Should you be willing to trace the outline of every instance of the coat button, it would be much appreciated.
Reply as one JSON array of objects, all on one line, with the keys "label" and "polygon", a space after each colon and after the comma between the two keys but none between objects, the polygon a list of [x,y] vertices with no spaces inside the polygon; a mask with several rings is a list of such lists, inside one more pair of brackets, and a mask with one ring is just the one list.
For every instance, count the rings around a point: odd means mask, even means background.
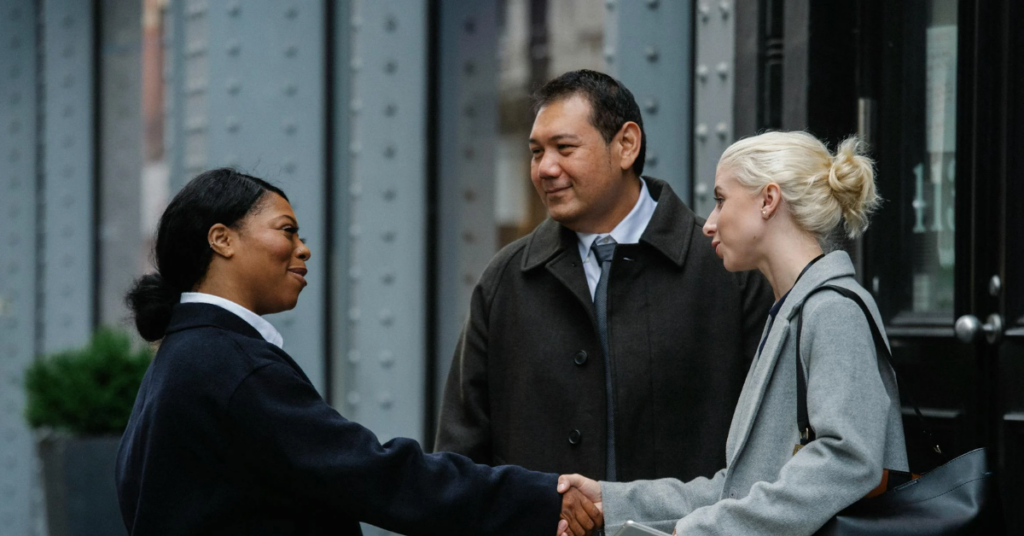
[{"label": "coat button", "polygon": [[582,438],[581,432],[577,429],[574,429],[569,433],[568,440],[571,445],[576,445],[580,443]]},{"label": "coat button", "polygon": [[588,353],[584,350],[579,350],[575,355],[574,359],[574,363],[579,366],[583,365],[587,362],[588,358]]}]

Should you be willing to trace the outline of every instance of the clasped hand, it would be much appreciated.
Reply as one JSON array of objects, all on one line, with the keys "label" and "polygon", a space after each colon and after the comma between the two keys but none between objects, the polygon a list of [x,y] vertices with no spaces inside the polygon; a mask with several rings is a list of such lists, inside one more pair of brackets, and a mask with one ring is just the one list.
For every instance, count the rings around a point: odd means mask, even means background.
[{"label": "clasped hand", "polygon": [[561,475],[558,480],[557,491],[563,495],[560,519],[556,536],[589,536],[596,529],[600,528],[604,525],[600,483],[578,474]]}]

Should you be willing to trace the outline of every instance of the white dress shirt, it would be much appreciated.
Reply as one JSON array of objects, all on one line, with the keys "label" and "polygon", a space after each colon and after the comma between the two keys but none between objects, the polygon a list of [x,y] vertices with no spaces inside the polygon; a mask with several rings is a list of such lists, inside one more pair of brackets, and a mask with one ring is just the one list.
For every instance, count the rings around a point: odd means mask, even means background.
[{"label": "white dress shirt", "polygon": [[577,233],[579,250],[592,299],[601,275],[601,269],[591,249],[593,243],[602,244],[612,243],[623,244],[634,244],[638,242],[655,211],[657,203],[650,194],[645,181],[640,179],[641,188],[638,199],[633,208],[621,222],[609,233],[600,234],[594,233]]},{"label": "white dress shirt", "polygon": [[218,306],[238,316],[256,329],[265,340],[279,348],[283,348],[283,338],[276,328],[268,321],[253,312],[234,302],[221,297],[205,293],[193,292],[186,292],[181,295],[180,303],[204,303]]}]

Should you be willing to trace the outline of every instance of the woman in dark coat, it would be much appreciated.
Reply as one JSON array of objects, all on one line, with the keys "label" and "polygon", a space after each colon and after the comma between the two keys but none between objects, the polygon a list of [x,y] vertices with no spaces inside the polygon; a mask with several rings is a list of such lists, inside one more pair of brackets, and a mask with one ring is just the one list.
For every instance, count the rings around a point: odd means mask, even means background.
[{"label": "woman in dark coat", "polygon": [[[360,534],[359,521],[408,534],[548,534],[565,530],[568,522],[559,520],[561,498],[556,491],[556,476],[510,466],[491,468],[450,453],[424,454],[416,441],[400,438],[381,445],[371,431],[342,417],[323,400],[297,364],[281,348],[281,335],[260,316],[293,309],[304,286],[310,251],[298,236],[299,225],[284,192],[262,180],[221,168],[197,176],[174,198],[161,218],[155,250],[158,272],[140,278],[127,297],[142,338],[163,343],[144,379],[118,453],[116,480],[123,519],[131,534],[303,535]],[[577,535],[594,525],[583,517],[568,523]]]}]

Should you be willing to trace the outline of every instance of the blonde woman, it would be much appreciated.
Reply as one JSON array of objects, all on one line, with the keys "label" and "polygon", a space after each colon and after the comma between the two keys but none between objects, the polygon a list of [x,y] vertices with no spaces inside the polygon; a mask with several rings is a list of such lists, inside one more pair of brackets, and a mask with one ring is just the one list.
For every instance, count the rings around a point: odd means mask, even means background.
[{"label": "blonde woman", "polygon": [[[872,297],[857,283],[850,256],[834,247],[844,234],[854,238],[867,227],[869,214],[878,204],[871,163],[854,137],[842,142],[834,155],[816,138],[804,132],[771,132],[736,142],[722,155],[715,177],[716,206],[703,228],[728,271],[759,269],[772,285],[776,302],[769,314],[760,347],[752,363],[732,421],[726,447],[726,467],[710,477],[684,482],[668,479],[627,483],[595,482],[576,474],[561,477],[560,490],[573,485],[603,505],[609,535],[628,519],[683,536],[753,534],[810,535],[841,510],[865,496],[879,484],[883,468],[908,469],[897,386],[892,368],[878,357],[867,317],[857,303],[833,290],[814,291],[823,284],[853,289],[868,305],[875,323],[883,325]],[[809,421],[816,438],[795,452],[800,439],[797,423],[797,340],[806,382]],[[797,337],[797,314],[803,314],[801,334]]]}]

